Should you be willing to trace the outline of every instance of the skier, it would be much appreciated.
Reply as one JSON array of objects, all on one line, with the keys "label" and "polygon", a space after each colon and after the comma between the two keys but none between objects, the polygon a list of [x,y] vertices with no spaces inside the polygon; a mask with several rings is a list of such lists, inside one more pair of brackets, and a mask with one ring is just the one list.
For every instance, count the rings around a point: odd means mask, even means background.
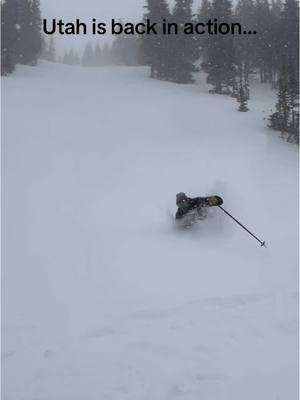
[{"label": "skier", "polygon": [[204,219],[206,215],[204,211],[206,207],[219,206],[223,204],[223,199],[218,196],[203,197],[189,198],[185,193],[181,192],[176,195],[176,204],[178,208],[176,215],[176,220],[182,220],[186,217],[191,217],[186,220],[188,225],[194,222],[198,219]]}]

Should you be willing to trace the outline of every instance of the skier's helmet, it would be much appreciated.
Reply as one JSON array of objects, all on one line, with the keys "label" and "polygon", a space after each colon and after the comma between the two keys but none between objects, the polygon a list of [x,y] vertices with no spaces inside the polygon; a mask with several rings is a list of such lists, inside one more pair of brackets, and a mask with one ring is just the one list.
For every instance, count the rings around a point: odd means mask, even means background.
[{"label": "skier's helmet", "polygon": [[176,203],[177,205],[183,203],[185,203],[188,199],[188,198],[185,193],[181,192],[177,194],[176,197]]}]

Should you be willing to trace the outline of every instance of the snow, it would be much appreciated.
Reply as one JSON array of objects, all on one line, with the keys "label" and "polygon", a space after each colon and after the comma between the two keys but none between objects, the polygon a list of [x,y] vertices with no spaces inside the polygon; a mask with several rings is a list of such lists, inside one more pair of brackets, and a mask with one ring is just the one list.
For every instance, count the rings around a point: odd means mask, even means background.
[{"label": "snow", "polygon": [[[91,69],[57,65],[45,62],[36,67],[19,66],[15,74],[3,79],[3,220],[4,224],[3,303],[3,393],[6,400],[203,400],[296,400],[298,396],[298,188],[297,147],[282,141],[276,132],[269,130],[265,120],[274,104],[274,94],[268,86],[253,83],[249,113],[237,113],[237,103],[232,98],[209,94],[202,75],[197,85],[180,85],[150,80],[146,68],[127,68],[123,67]],[[175,212],[175,194],[182,190],[192,196],[217,194],[223,196],[225,208],[268,244],[263,248],[219,209],[214,209],[206,220],[189,231],[176,230],[168,213]]]}]

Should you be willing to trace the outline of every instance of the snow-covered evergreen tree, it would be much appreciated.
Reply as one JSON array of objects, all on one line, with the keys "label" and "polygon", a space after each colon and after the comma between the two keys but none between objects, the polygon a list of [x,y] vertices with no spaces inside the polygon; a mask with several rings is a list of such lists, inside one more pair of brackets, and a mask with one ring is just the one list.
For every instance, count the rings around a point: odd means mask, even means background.
[{"label": "snow-covered evergreen tree", "polygon": [[281,49],[282,55],[281,60],[287,65],[291,63],[297,76],[299,73],[299,2],[296,0],[286,0],[283,6],[282,19],[281,17],[280,35],[278,35],[278,39],[281,44]]},{"label": "snow-covered evergreen tree", "polygon": [[192,0],[175,0],[175,4],[172,16],[172,21],[176,23],[178,28],[178,34],[169,37],[170,45],[173,51],[170,55],[170,59],[172,63],[171,67],[171,71],[169,79],[170,80],[177,83],[189,83],[193,82],[192,74],[195,70],[194,62],[199,55],[199,51],[197,48],[197,42],[194,35],[187,35],[184,31],[184,25],[193,21],[192,6]]},{"label": "snow-covered evergreen tree", "polygon": [[98,42],[95,48],[94,57],[94,62],[96,66],[101,66],[103,61],[102,58],[102,52],[101,47]]},{"label": "snow-covered evergreen tree", "polygon": [[54,38],[55,37],[51,36],[49,41],[48,52],[48,60],[52,62],[55,62],[56,60],[56,52]]},{"label": "snow-covered evergreen tree", "polygon": [[18,27],[17,54],[17,62],[22,64],[33,65],[37,63],[38,56],[42,49],[41,22],[41,18],[40,5],[39,0],[23,0],[18,3],[18,7],[16,11],[18,16]]},{"label": "snow-covered evergreen tree", "polygon": [[[253,71],[256,64],[255,53],[255,47],[257,43],[256,39],[256,35],[236,35],[234,38],[235,55],[239,66],[243,69],[243,73],[247,80],[250,73]],[[252,31],[255,26],[255,5],[254,0],[239,0],[236,7],[235,12],[235,18],[236,22],[239,22],[246,31]]]},{"label": "snow-covered evergreen tree", "polygon": [[[167,35],[163,35],[161,29],[158,29],[158,34],[154,35],[155,34],[144,35],[141,40],[141,46],[143,62],[150,67],[150,75],[152,78],[164,80],[169,80],[171,64],[169,54],[169,40]],[[144,20],[148,19],[157,22],[161,27],[161,23],[164,18],[170,21],[170,14],[169,7],[166,0],[146,0],[146,7],[147,11],[144,16]]]},{"label": "snow-covered evergreen tree", "polygon": [[91,43],[88,42],[85,47],[82,57],[81,64],[84,66],[93,66],[94,64],[94,51],[92,46]]},{"label": "snow-covered evergreen tree", "polygon": [[115,39],[112,45],[111,51],[112,55],[112,63],[119,65],[125,65],[132,66],[140,64],[140,50],[141,40],[135,36],[119,35]]},{"label": "snow-covered evergreen tree", "polygon": [[16,47],[18,35],[18,22],[17,15],[16,11],[18,7],[18,3],[17,0],[7,0],[1,3],[1,75],[6,75],[12,73],[14,70],[16,62]]},{"label": "snow-covered evergreen tree", "polygon": [[[235,83],[236,72],[233,37],[232,35],[210,35],[209,40],[207,63],[204,68],[208,74],[207,77],[207,82],[213,86],[213,88],[211,92],[219,94],[232,94]],[[225,22],[230,23],[233,17],[232,12],[232,5],[230,0],[213,0],[212,5],[212,18],[216,18],[219,23]]]},{"label": "snow-covered evergreen tree", "polygon": [[249,110],[247,102],[248,102],[249,98],[249,87],[247,75],[245,73],[243,69],[241,69],[239,80],[237,87],[238,87],[237,100],[239,104],[239,106],[238,111],[242,112],[246,112]]},{"label": "snow-covered evergreen tree", "polygon": [[[208,35],[200,35],[198,36],[197,37],[197,43],[199,47],[199,51],[201,58],[202,66],[205,70],[208,60],[208,54],[209,40]],[[211,11],[212,13],[210,0],[202,0],[201,6],[199,9],[197,16],[197,22],[204,23],[211,19]]]},{"label": "snow-covered evergreen tree", "polygon": [[112,63],[112,54],[111,47],[107,44],[109,43],[105,43],[103,47],[102,53],[103,61],[104,65],[111,65]]},{"label": "snow-covered evergreen tree", "polygon": [[293,63],[291,62],[288,68],[288,102],[290,110],[290,119],[288,129],[289,135],[287,140],[292,142],[299,143],[299,83],[298,76],[296,73]]},{"label": "snow-covered evergreen tree", "polygon": [[291,110],[289,100],[289,89],[287,68],[283,65],[281,69],[278,84],[277,102],[275,106],[276,111],[270,115],[269,120],[270,122],[269,127],[270,127],[281,132],[283,135],[288,132],[289,127],[290,113]]},{"label": "snow-covered evergreen tree", "polygon": [[256,0],[255,28],[256,32],[255,39],[255,63],[259,70],[261,83],[272,82],[272,18],[270,6],[268,0]]}]

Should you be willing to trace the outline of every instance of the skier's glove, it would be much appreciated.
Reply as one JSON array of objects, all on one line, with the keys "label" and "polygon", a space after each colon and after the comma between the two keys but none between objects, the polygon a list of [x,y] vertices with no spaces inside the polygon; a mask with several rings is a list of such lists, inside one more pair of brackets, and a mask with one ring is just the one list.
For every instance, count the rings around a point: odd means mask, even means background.
[{"label": "skier's glove", "polygon": [[219,206],[223,204],[223,199],[221,197],[217,196],[211,196],[207,198],[208,205],[211,206]]}]

